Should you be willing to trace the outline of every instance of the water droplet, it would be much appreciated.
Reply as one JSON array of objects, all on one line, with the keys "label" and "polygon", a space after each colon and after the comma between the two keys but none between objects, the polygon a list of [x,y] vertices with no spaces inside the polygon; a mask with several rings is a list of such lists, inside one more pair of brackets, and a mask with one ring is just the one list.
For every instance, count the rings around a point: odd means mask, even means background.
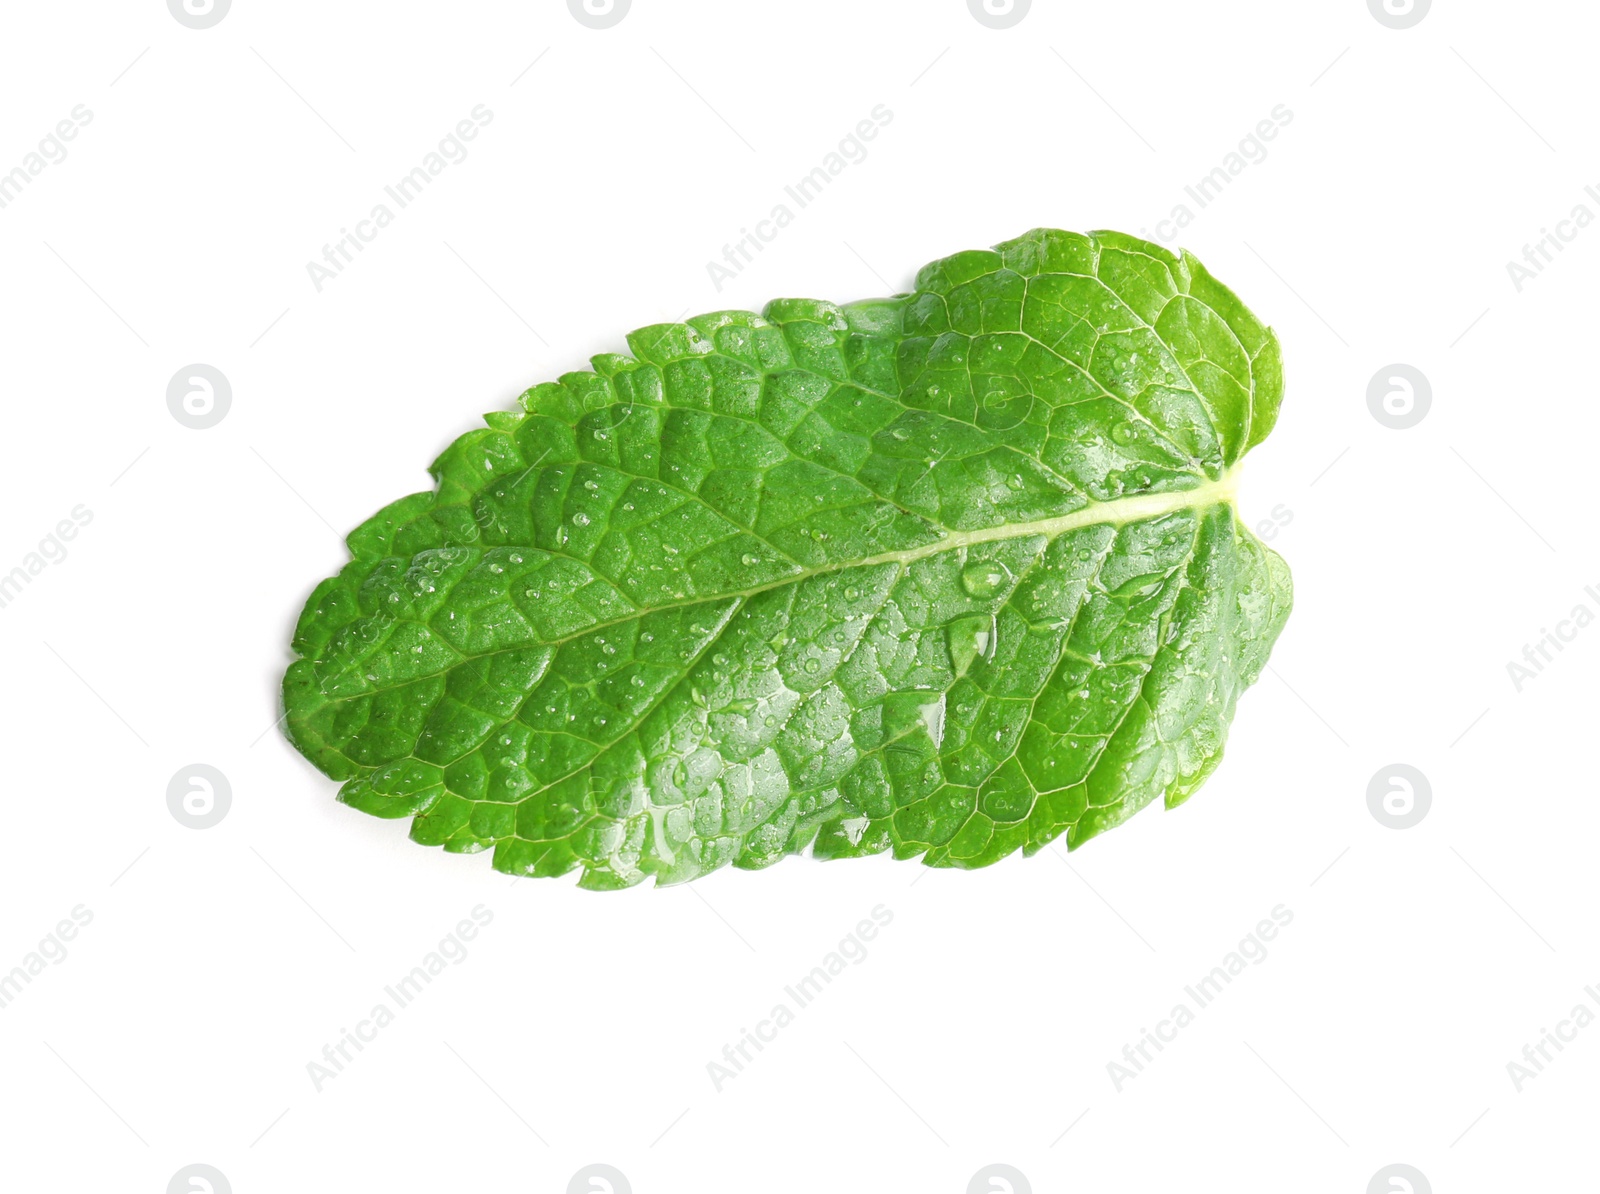
[{"label": "water droplet", "polygon": [[946,697],[941,693],[937,700],[918,707],[919,717],[926,729],[936,749],[941,748],[946,719]]},{"label": "water droplet", "polygon": [[741,558],[741,562],[746,566],[752,566],[760,562],[759,558],[749,553],[744,553]]},{"label": "water droplet", "polygon": [[969,595],[978,598],[986,598],[1001,590],[1012,579],[1012,575],[1003,563],[997,560],[974,560],[966,565],[961,575],[962,586]]},{"label": "water droplet", "polygon": [[1118,423],[1111,429],[1111,437],[1116,443],[1124,445],[1134,442],[1139,436],[1139,429],[1131,423]]},{"label": "water droplet", "polygon": [[950,654],[955,674],[964,676],[978,657],[992,658],[995,645],[995,623],[992,615],[977,615],[956,620],[950,624],[947,635]]},{"label": "water droplet", "polygon": [[588,526],[591,521],[590,517],[585,513],[579,512],[573,515],[572,520],[573,524],[580,527]]},{"label": "water droplet", "polygon": [[816,674],[820,669],[820,662],[814,655],[806,659],[803,665],[804,671],[809,674]]}]

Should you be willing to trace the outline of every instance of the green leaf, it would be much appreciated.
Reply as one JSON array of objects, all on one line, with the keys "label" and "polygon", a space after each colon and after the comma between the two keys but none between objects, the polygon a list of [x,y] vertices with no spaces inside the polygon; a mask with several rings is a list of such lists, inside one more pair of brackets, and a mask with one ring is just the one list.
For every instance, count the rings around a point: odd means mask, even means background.
[{"label": "green leaf", "polygon": [[728,863],[754,869],[807,849],[821,859],[891,852],[941,866],[976,867],[1064,836],[1070,849],[1154,801],[1184,802],[1218,764],[1238,696],[1258,675],[1292,604],[1288,568],[1240,523],[1232,502],[1241,457],[1272,430],[1283,389],[1277,338],[1194,259],[1122,234],[1037,230],[991,250],[959,253],[924,267],[911,294],[847,305],[793,299],[634,331],[629,348],[523,394],[521,412],[493,413],[434,462],[437,490],[399,499],[350,534],[351,562],[313,592],[298,623],[284,689],[289,737],[358,810],[412,820],[412,839],[461,853],[491,848],[499,871],[555,876],[580,867],[586,888],[688,880]]}]

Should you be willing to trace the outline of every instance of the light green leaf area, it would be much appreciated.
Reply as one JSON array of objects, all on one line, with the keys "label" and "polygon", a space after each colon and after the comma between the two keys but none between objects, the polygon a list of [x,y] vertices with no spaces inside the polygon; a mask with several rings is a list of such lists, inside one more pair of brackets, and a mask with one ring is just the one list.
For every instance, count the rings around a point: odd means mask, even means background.
[{"label": "light green leaf area", "polygon": [[580,871],[590,889],[689,880],[726,864],[758,869],[798,852],[829,859],[886,852],[940,866],[975,867],[1064,838],[1073,848],[1152,802],[1182,803],[1217,766],[1239,695],[1259,674],[1292,604],[1288,568],[1241,524],[1231,501],[1241,458],[1272,429],[1283,389],[1277,338],[1194,259],[1128,236],[1037,230],[987,251],[962,252],[924,267],[911,294],[851,304],[778,299],[762,313],[720,312],[632,333],[629,348],[525,393],[520,412],[493,413],[434,462],[437,488],[392,503],[348,536],[352,561],[312,593],[297,628],[284,688],[289,737],[358,810],[412,820],[412,839],[461,853],[492,848],[495,868],[523,876]]}]

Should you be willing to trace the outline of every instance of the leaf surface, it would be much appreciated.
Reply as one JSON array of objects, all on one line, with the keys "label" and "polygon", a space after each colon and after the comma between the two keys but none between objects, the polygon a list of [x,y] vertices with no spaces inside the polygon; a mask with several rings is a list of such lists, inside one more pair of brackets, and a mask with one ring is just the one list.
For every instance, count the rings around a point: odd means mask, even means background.
[{"label": "leaf surface", "polygon": [[395,501],[349,535],[351,562],[314,590],[299,621],[284,685],[288,736],[358,810],[412,820],[412,839],[461,853],[493,848],[496,869],[530,876],[580,871],[587,888],[689,880],[725,864],[757,869],[803,850],[825,859],[883,852],[969,868],[1064,837],[1071,849],[1151,802],[1182,803],[1217,766],[1239,694],[1256,679],[1292,604],[1288,568],[1241,524],[1231,501],[1242,456],[1272,430],[1283,389],[1277,338],[1194,259],[1121,234],[1037,230],[987,251],[962,252],[924,267],[911,294],[847,305],[777,299],[760,314],[724,311],[633,332],[628,349],[541,386],[450,446],[431,467],[438,488]]}]

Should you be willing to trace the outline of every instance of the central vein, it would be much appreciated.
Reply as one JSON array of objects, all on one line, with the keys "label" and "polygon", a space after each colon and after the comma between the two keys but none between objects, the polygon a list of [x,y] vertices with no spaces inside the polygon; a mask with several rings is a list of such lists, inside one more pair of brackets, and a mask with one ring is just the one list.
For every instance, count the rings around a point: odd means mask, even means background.
[{"label": "central vein", "polygon": [[[958,548],[995,541],[1038,535],[1053,538],[1063,533],[1088,526],[1126,524],[1189,509],[1195,509],[1233,502],[1242,465],[1237,464],[1219,480],[1209,481],[1193,488],[1175,492],[1142,494],[1090,505],[1060,516],[1021,523],[1011,523],[970,531],[952,531],[939,540],[911,549],[884,553],[845,564],[837,564],[811,570],[816,572],[893,562],[908,563]],[[807,574],[797,574],[779,583],[791,583]]]},{"label": "central vein", "polygon": [[701,596],[644,607],[618,618],[590,625],[542,645],[557,647],[581,636],[662,609],[736,599],[742,601],[772,589],[795,584],[817,575],[888,563],[904,565],[945,552],[982,543],[1040,535],[1050,538],[1083,527],[1102,525],[1123,525],[1185,510],[1205,508],[1234,501],[1243,462],[1237,463],[1221,477],[1181,491],[1144,494],[1096,503],[1057,517],[966,531],[950,531],[940,539],[917,547],[857,559],[837,561],[787,574],[775,580],[745,590]]}]

